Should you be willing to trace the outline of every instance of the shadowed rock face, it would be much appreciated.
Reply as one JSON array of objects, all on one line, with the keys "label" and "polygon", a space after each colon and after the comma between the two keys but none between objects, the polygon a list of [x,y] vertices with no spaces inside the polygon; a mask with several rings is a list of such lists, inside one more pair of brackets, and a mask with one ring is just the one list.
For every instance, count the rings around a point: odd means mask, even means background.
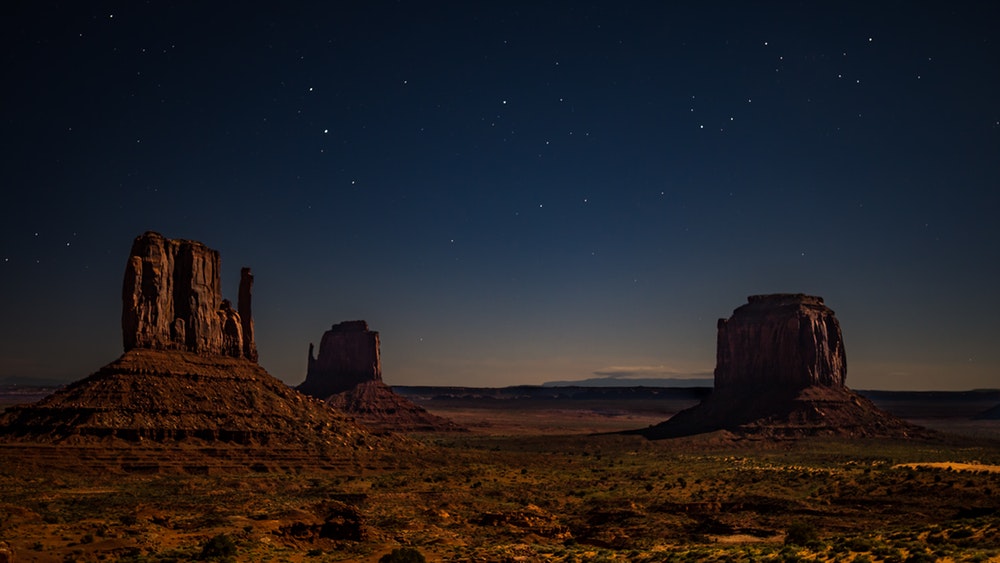
[{"label": "shadowed rock face", "polygon": [[379,332],[369,330],[365,320],[339,322],[323,335],[320,345],[318,357],[314,357],[313,345],[310,343],[306,380],[297,387],[299,391],[318,398],[325,399],[331,395],[352,389],[359,384],[368,381],[382,381]]},{"label": "shadowed rock face", "polygon": [[639,432],[652,439],[685,436],[723,430],[741,436],[783,438],[819,435],[905,437],[926,434],[925,430],[883,412],[867,399],[846,388],[846,356],[839,322],[820,297],[797,294],[750,295],[747,304],[737,308],[729,319],[720,319],[718,326],[718,346],[714,391],[702,403],[678,413],[667,421]]},{"label": "shadowed rock face", "polygon": [[135,349],[181,350],[202,354],[214,354],[256,360],[251,307],[252,275],[247,267],[242,270],[238,311],[221,297],[220,263],[219,253],[196,241],[168,239],[155,232],[147,232],[135,239],[126,265],[123,286],[122,332],[125,352]]},{"label": "shadowed rock face", "polygon": [[789,389],[805,388],[814,385],[844,387],[846,376],[846,358],[840,326],[832,310],[825,306],[822,298],[800,294],[750,295],[747,304],[737,308],[729,319],[719,319],[718,327],[717,366],[715,372],[715,388],[719,390],[730,389],[758,389],[762,387]]},{"label": "shadowed rock face", "polygon": [[239,287],[238,304],[238,312],[241,322],[242,335],[243,357],[255,362],[259,359],[254,338],[254,323],[252,313],[252,295],[253,275],[248,267],[241,268],[241,278]]},{"label": "shadowed rock face", "polygon": [[382,381],[379,332],[369,330],[366,320],[339,322],[322,336],[318,357],[314,357],[313,347],[310,343],[307,375],[305,381],[297,387],[298,391],[323,400],[337,411],[348,413],[367,426],[378,430],[401,431],[449,431],[462,429],[449,420],[432,414],[408,399],[397,394]]}]

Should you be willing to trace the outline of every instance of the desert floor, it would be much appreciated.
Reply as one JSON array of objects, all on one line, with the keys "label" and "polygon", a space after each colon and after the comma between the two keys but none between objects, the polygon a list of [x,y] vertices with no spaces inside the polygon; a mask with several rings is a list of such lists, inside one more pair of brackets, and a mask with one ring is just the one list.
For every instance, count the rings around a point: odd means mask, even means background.
[{"label": "desert floor", "polygon": [[185,561],[194,559],[249,561],[376,561],[396,547],[414,547],[430,561],[968,561],[1000,561],[1000,422],[941,416],[922,421],[945,433],[931,441],[816,439],[775,442],[736,439],[724,434],[658,441],[607,433],[655,424],[684,404],[617,403],[556,405],[455,401],[444,405],[427,401],[432,411],[470,428],[467,433],[413,434],[399,452],[374,452],[333,463],[318,463],[284,452],[185,444],[171,447],[106,443],[98,445],[0,446],[0,552],[12,553],[15,561]]}]

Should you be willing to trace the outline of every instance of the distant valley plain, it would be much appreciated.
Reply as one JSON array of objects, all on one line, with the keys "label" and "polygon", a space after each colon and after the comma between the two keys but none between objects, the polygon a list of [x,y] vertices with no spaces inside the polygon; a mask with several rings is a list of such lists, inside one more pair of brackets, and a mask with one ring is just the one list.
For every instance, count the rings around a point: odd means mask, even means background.
[{"label": "distant valley plain", "polygon": [[[972,419],[1000,401],[1000,391],[938,392],[862,391],[882,409],[942,433],[931,441],[816,438],[782,441],[742,439],[722,433],[656,441],[613,433],[653,425],[701,400],[708,388],[599,388],[577,387],[448,388],[397,386],[393,390],[467,428],[467,432],[410,435],[406,450],[322,466],[295,457],[258,459],[251,451],[187,444],[169,448],[118,443],[22,448],[4,444],[0,462],[0,547],[22,561],[176,561],[197,560],[274,561],[375,561],[402,547],[415,549],[429,561],[783,561],[806,560],[873,561],[1000,561],[1000,440],[1000,421]],[[41,398],[49,390],[17,387],[4,392],[3,405]]]}]

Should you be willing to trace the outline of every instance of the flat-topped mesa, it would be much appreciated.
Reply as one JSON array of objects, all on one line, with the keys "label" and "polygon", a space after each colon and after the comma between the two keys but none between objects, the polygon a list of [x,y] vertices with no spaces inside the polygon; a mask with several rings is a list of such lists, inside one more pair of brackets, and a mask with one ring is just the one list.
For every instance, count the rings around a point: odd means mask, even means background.
[{"label": "flat-topped mesa", "polygon": [[846,378],[846,355],[840,326],[832,310],[825,305],[821,297],[797,294],[750,295],[747,304],[737,308],[729,319],[720,319],[718,323],[717,365],[715,371],[715,390],[722,391],[768,388],[801,389],[813,386],[844,387]]},{"label": "flat-topped mesa", "polygon": [[750,295],[747,304],[738,307],[729,318],[718,322],[718,347],[714,391],[699,404],[679,412],[665,422],[637,432],[651,439],[670,438],[720,431],[725,431],[735,436],[780,439],[822,435],[866,437],[929,437],[929,432],[879,410],[872,402],[845,387],[846,359],[840,326],[832,311],[823,304],[823,298],[799,294]]},{"label": "flat-topped mesa", "polygon": [[314,348],[310,343],[306,380],[297,387],[299,391],[324,400],[334,394],[349,390],[364,382],[373,381],[382,382],[379,333],[368,329],[367,321],[361,320],[342,322],[334,325],[330,330],[325,332],[320,343],[318,357],[314,357]]},{"label": "flat-topped mesa", "polygon": [[134,240],[124,274],[122,324],[124,350],[142,349],[179,350],[210,355],[223,355],[256,361],[251,304],[252,276],[248,268],[244,268],[241,277],[239,301],[236,310],[221,294],[220,268],[221,260],[218,252],[197,241],[169,239],[155,232],[146,232]]}]

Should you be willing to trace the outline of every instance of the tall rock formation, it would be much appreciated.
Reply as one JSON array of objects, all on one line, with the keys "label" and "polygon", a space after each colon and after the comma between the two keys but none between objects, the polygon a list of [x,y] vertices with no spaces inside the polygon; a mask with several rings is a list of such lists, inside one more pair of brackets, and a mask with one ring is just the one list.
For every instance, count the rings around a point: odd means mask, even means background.
[{"label": "tall rock formation", "polygon": [[241,320],[243,353],[243,357],[255,362],[259,359],[254,338],[254,323],[252,313],[252,296],[253,276],[249,267],[243,267],[241,270],[241,278],[239,287],[238,304],[238,313]]},{"label": "tall rock formation", "polygon": [[406,431],[449,431],[462,429],[449,420],[430,413],[408,399],[397,394],[382,381],[379,332],[369,330],[367,322],[362,319],[335,324],[321,339],[318,356],[314,356],[314,348],[310,343],[306,380],[296,388],[301,392],[323,400],[332,407],[353,416],[366,425],[381,430]]},{"label": "tall rock formation", "polygon": [[125,352],[137,348],[163,350],[182,350],[202,354],[214,354],[256,360],[250,304],[252,279],[249,269],[244,269],[240,290],[239,311],[233,309],[230,303],[222,299],[220,275],[221,260],[218,252],[197,241],[167,239],[156,232],[147,232],[135,239],[126,266],[123,285],[122,327]]},{"label": "tall rock formation", "polygon": [[362,320],[338,322],[325,332],[320,342],[319,356],[315,358],[313,344],[309,345],[309,351],[306,380],[298,386],[298,391],[323,399],[333,394],[349,390],[363,382],[372,381],[382,381],[379,333],[368,329],[367,321]]},{"label": "tall rock formation", "polygon": [[841,387],[846,383],[846,357],[840,326],[832,310],[825,306],[822,297],[799,294],[750,295],[747,304],[737,308],[729,319],[720,319],[718,323],[717,364],[715,371],[715,386],[716,390],[735,389],[758,389],[763,387],[804,388],[814,385]]},{"label": "tall rock formation", "polygon": [[[248,268],[243,268],[237,309],[220,297],[220,254],[196,241],[170,240],[150,231],[135,240],[125,269],[122,321],[124,353],[119,359],[37,403],[12,407],[0,415],[0,440],[8,442],[47,442],[153,444],[176,443],[218,446],[237,444],[242,452],[261,452],[265,459],[275,459],[273,447],[310,460],[363,453],[396,441],[378,436],[315,399],[300,394],[266,372],[256,361],[251,305],[252,277]],[[168,456],[178,455],[158,446]]]},{"label": "tall rock formation", "polygon": [[746,304],[736,309],[731,317],[718,322],[718,344],[714,391],[702,403],[679,413],[663,423],[639,432],[651,438],[668,438],[723,430],[737,435],[778,438],[817,435],[882,436],[919,436],[924,430],[881,411],[867,399],[849,390],[845,385],[847,368],[845,348],[839,322],[820,297],[798,294],[751,295]]}]

